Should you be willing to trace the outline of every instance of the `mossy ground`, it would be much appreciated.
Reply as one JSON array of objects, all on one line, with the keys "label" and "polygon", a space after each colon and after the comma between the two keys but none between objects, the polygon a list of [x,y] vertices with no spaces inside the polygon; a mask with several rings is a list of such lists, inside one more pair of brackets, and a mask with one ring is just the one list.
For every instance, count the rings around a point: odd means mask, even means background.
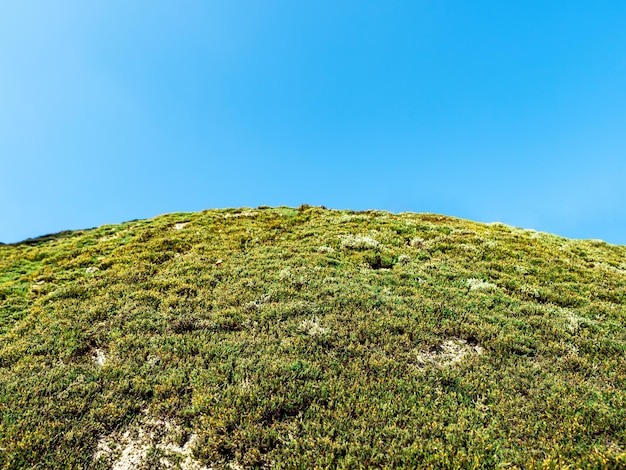
[{"label": "mossy ground", "polygon": [[[576,241],[497,224],[489,225],[429,214],[336,211],[305,207],[220,210],[170,215],[89,230],[63,233],[0,248],[0,465],[6,468],[104,468],[112,462],[94,459],[100,439],[132,427],[147,415],[179,423],[182,437],[194,434],[193,460],[214,469],[232,463],[247,468],[495,468],[626,468],[626,248],[595,241]],[[446,361],[446,346],[467,345],[467,353],[455,361]],[[143,463],[152,467],[160,462],[154,458]]]}]

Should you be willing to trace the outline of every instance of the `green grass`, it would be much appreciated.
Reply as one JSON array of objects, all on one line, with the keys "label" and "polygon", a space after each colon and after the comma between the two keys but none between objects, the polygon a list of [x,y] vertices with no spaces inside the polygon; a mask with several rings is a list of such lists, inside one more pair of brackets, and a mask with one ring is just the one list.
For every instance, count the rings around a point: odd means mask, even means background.
[{"label": "green grass", "polygon": [[[283,207],[182,213],[77,232],[67,232],[0,247],[0,465],[4,468],[109,468],[120,456],[120,451],[93,459],[103,441],[144,432],[152,445],[143,457],[143,467],[159,467],[162,456],[186,469],[185,459],[213,468],[507,468],[626,468],[626,248],[597,241],[578,241],[497,224],[488,225],[431,214],[335,211],[304,206],[297,210]],[[170,440],[190,449],[184,455],[157,445],[165,432],[165,423],[173,423]],[[456,361],[446,355],[451,344],[461,349]],[[93,359],[97,352],[107,357],[103,366]]]}]

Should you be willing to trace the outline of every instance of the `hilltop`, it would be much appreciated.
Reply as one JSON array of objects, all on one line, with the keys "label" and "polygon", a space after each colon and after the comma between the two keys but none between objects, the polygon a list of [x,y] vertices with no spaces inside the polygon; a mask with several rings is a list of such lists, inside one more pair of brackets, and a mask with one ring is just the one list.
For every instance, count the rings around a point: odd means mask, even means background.
[{"label": "hilltop", "polygon": [[301,205],[299,209],[262,207],[172,214],[87,230],[61,233],[0,246],[0,466],[7,468],[390,468],[624,468],[626,464],[626,247],[587,240],[574,240],[499,224],[484,224],[433,214],[339,211]]}]

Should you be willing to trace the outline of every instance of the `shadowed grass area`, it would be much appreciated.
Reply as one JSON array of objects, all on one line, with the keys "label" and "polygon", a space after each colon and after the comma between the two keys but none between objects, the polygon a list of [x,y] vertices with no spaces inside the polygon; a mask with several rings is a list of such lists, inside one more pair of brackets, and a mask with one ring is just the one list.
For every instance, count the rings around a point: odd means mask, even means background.
[{"label": "shadowed grass area", "polygon": [[447,468],[624,468],[626,464],[626,248],[597,241],[577,241],[497,224],[488,225],[431,214],[335,211],[301,205],[298,210],[289,208],[235,209],[176,214],[0,246],[0,465],[6,468],[111,468],[136,446],[136,467],[225,468],[363,468],[368,467]]}]

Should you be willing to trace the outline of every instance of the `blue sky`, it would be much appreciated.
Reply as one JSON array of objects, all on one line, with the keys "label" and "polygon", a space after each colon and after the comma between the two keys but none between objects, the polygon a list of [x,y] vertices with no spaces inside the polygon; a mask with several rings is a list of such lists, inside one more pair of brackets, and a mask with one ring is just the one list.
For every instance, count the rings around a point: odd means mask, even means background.
[{"label": "blue sky", "polygon": [[79,229],[172,212],[221,207],[310,204],[338,208],[441,213],[481,221],[496,221],[577,238],[597,238],[626,245],[626,2],[620,1],[330,1],[122,1],[92,2],[59,0],[54,2],[3,1],[0,10],[0,239],[6,243],[66,229]]}]

